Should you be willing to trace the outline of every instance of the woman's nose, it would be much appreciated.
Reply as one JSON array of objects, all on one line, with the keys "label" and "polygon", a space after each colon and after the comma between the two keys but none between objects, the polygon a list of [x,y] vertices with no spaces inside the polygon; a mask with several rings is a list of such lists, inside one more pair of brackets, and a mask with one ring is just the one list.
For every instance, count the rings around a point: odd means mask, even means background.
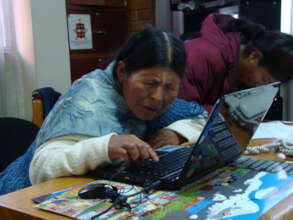
[{"label": "woman's nose", "polygon": [[158,87],[152,91],[151,96],[152,99],[157,102],[162,102],[164,99],[165,94],[164,93],[163,88],[160,86]]}]

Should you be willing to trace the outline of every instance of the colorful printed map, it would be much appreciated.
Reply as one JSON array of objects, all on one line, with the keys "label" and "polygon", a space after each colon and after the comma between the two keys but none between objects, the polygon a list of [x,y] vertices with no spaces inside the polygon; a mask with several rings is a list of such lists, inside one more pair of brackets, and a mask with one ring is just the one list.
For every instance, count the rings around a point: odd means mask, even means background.
[{"label": "colorful printed map", "polygon": [[[131,206],[131,211],[124,209],[112,209],[98,219],[147,219],[151,220],[160,219],[206,219],[210,220],[221,219],[234,219],[232,220],[256,219],[262,215],[279,202],[293,192],[293,176],[288,176],[282,171],[277,174],[268,173],[228,167],[225,167],[203,178],[195,184],[186,187],[182,191],[172,192],[157,191],[149,195],[139,195],[129,198],[128,202]],[[77,219],[91,219],[91,217],[107,209],[111,204],[109,201],[96,199],[97,200],[85,200],[78,198],[77,193],[81,187],[77,187],[64,192],[49,200],[37,205],[38,208],[54,212]],[[137,192],[141,188],[120,183],[110,182],[118,188],[120,193],[127,195]],[[102,180],[93,182],[110,183]]]}]

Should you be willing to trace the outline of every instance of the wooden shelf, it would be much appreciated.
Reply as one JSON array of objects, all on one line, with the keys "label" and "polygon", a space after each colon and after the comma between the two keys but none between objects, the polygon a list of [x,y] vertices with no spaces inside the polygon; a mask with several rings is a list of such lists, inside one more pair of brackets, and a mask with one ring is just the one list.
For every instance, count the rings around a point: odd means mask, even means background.
[{"label": "wooden shelf", "polygon": [[72,15],[78,16],[79,15],[90,15],[92,43],[92,49],[88,49],[89,47],[83,49],[75,48],[70,50],[71,79],[73,81],[79,78],[83,75],[97,68],[104,68],[114,59],[116,54],[119,49],[127,39],[130,34],[139,30],[147,24],[153,24],[153,15],[154,17],[152,0],[143,1],[139,0],[66,0],[66,4],[67,16]]},{"label": "wooden shelf", "polygon": [[95,6],[114,7],[127,7],[128,5],[128,1],[126,0],[67,0],[67,4],[75,5],[79,5],[86,6],[84,5]]}]

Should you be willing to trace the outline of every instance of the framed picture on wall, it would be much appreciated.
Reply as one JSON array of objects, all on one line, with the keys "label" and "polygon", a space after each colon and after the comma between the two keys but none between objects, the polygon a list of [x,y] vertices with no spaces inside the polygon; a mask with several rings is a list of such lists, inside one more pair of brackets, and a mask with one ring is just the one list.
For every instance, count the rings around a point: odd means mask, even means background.
[{"label": "framed picture on wall", "polygon": [[70,50],[75,50],[92,49],[93,47],[92,32],[91,19],[90,14],[69,14],[68,17],[68,26],[69,40],[69,44]]}]

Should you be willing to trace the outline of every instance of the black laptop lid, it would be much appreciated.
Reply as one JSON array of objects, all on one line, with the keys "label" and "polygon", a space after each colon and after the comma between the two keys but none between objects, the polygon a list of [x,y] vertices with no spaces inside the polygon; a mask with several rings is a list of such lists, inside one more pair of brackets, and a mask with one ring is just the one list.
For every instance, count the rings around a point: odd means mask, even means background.
[{"label": "black laptop lid", "polygon": [[262,86],[236,92],[226,95],[216,102],[212,111],[199,139],[193,148],[192,154],[185,167],[182,174],[182,179],[189,180],[206,174],[238,158],[245,149],[258,126],[264,118],[272,103],[279,89],[276,84],[270,84],[268,85]]}]

